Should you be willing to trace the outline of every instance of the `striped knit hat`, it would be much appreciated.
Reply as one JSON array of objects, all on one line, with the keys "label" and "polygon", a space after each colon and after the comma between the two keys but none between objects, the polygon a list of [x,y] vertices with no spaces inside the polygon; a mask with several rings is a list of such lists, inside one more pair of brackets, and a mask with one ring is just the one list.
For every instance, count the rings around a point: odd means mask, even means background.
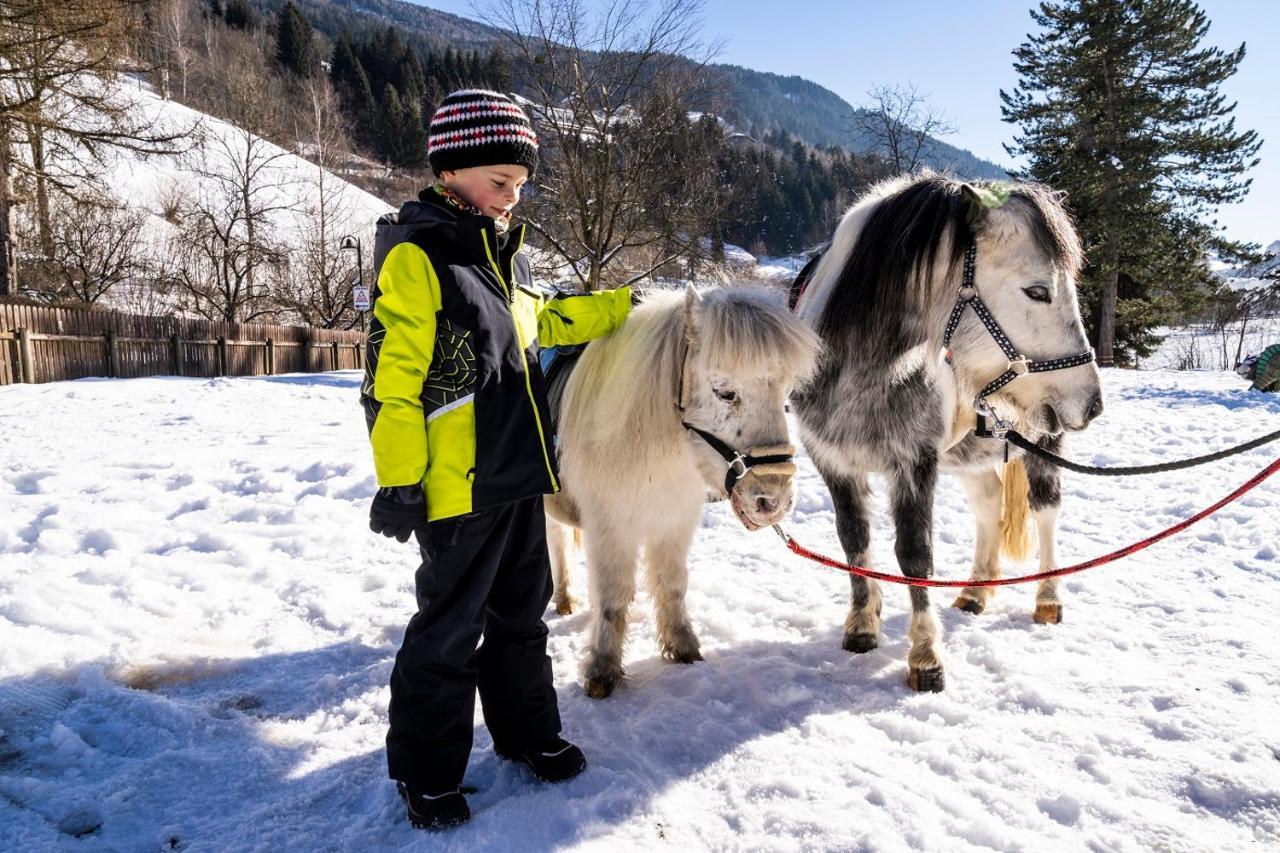
[{"label": "striped knit hat", "polygon": [[476,89],[466,89],[453,92],[443,99],[429,126],[428,158],[431,169],[437,175],[445,171],[488,165],[520,165],[526,167],[531,175],[535,172],[538,156],[538,142],[528,116],[511,98],[498,92]]}]

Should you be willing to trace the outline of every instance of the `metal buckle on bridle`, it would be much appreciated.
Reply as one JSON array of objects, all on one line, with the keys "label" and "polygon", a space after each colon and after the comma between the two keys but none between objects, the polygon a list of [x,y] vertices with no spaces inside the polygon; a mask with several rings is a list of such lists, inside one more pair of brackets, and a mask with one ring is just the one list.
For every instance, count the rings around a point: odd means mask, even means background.
[{"label": "metal buckle on bridle", "polygon": [[1013,373],[1016,376],[1021,376],[1031,372],[1031,361],[1024,356],[1020,355],[1015,359],[1008,360],[1006,370]]},{"label": "metal buckle on bridle", "polygon": [[[990,437],[1000,440],[1005,440],[1008,433],[1014,426],[1012,422],[1002,419],[994,410],[985,397],[977,397],[974,402],[974,408],[979,418],[978,428],[975,433],[981,437]],[[988,420],[992,425],[987,425]]]},{"label": "metal buckle on bridle", "polygon": [[735,474],[735,482],[742,480],[751,469],[746,463],[747,456],[740,452],[736,452],[735,457],[729,462],[728,469]]}]

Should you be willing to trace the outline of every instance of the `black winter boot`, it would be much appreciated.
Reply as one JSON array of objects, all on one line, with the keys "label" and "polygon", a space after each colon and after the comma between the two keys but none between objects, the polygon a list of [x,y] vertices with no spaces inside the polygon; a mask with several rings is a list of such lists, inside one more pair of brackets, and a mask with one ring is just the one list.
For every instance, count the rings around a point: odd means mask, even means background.
[{"label": "black winter boot", "polygon": [[403,782],[397,782],[397,790],[406,804],[408,819],[415,828],[436,831],[447,829],[466,823],[470,818],[470,811],[465,798],[459,789],[453,789],[437,794],[429,794],[426,789]]},{"label": "black winter boot", "polygon": [[537,778],[543,781],[555,783],[566,781],[579,775],[586,767],[586,758],[578,747],[557,736],[550,740],[525,749],[511,749],[495,744],[495,753],[501,758],[522,763],[529,767]]}]

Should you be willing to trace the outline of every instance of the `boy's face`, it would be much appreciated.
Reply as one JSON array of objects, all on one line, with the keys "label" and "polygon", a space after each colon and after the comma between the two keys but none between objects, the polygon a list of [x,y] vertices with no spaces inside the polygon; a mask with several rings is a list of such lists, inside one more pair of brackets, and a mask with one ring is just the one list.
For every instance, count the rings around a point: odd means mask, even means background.
[{"label": "boy's face", "polygon": [[440,176],[442,182],[486,215],[500,217],[507,215],[519,200],[521,191],[528,178],[528,170],[522,165],[488,165],[455,170],[445,170]]}]

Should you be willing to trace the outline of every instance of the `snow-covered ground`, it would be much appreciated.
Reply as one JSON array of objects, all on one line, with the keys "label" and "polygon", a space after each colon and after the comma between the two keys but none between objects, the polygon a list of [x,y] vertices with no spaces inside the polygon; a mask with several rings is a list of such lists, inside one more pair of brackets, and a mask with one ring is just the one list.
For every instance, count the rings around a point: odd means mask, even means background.
[{"label": "snow-covered ground", "polygon": [[1156,330],[1162,337],[1161,343],[1150,356],[1142,360],[1142,367],[1174,370],[1197,369],[1232,369],[1237,361],[1237,351],[1242,357],[1257,354],[1271,344],[1280,342],[1280,317],[1257,317],[1251,319],[1241,334],[1240,323],[1233,323],[1218,331],[1202,326],[1163,327]]},{"label": "snow-covered ground", "polygon": [[[905,687],[906,592],[887,589],[882,648],[859,657],[839,649],[848,588],[843,575],[798,560],[768,531],[747,535],[723,506],[710,507],[692,554],[689,606],[708,660],[686,667],[659,659],[647,599],[637,601],[626,660],[631,678],[609,701],[588,700],[574,684],[587,613],[548,618],[566,733],[588,752],[589,771],[561,787],[545,786],[495,756],[479,719],[471,768],[473,822],[443,837],[410,829],[384,771],[385,681],[413,600],[414,549],[368,533],[365,510],[375,486],[352,373],[234,379],[93,380],[0,389],[0,850],[158,850],[640,850],[1262,850],[1280,846],[1280,632],[1280,477],[1178,537],[1119,563],[1066,579],[1064,624],[1034,625],[1031,589],[1004,590],[980,618],[942,606],[948,686],[943,694],[914,695]],[[1108,412],[1069,451],[1084,462],[1120,464],[1193,455],[1280,427],[1280,397],[1251,393],[1232,373],[1105,372]],[[1270,461],[1273,447],[1190,472],[1131,481],[1066,476],[1059,552],[1066,563],[1108,551],[1193,514]],[[972,526],[957,482],[945,479],[938,498],[936,548],[940,576],[964,577],[971,556]],[[838,555],[830,500],[810,464],[803,459],[791,532],[808,545]],[[881,504],[876,550],[892,554]]]}]

